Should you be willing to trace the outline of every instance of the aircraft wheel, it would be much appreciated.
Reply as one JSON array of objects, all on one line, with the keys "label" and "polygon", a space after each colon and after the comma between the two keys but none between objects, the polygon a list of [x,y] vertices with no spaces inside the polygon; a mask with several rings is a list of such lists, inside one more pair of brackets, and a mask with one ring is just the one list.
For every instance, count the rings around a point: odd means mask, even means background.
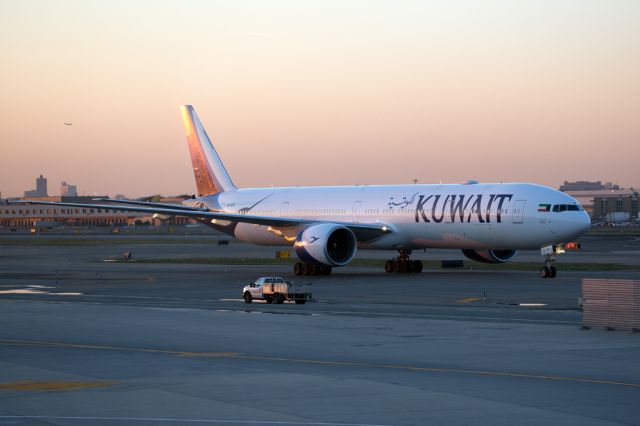
[{"label": "aircraft wheel", "polygon": [[309,265],[306,263],[302,263],[301,268],[301,274],[299,275],[309,275]]},{"label": "aircraft wheel", "polygon": [[396,273],[400,272],[400,262],[397,260],[393,260],[392,263],[392,270],[395,274]]},{"label": "aircraft wheel", "polygon": [[389,273],[393,272],[393,261],[391,260],[387,260],[384,265],[385,272]]},{"label": "aircraft wheel", "polygon": [[406,260],[402,262],[402,272],[405,273],[409,273],[413,272],[413,266],[411,261],[410,260]]},{"label": "aircraft wheel", "polygon": [[250,293],[249,292],[245,292],[243,296],[245,303],[249,304],[252,303],[252,297]]},{"label": "aircraft wheel", "polygon": [[557,269],[553,266],[552,266],[548,269],[550,269],[550,273],[549,277],[551,278],[555,278],[557,275]]},{"label": "aircraft wheel", "polygon": [[545,266],[540,271],[540,277],[543,278],[547,278],[551,276],[551,270],[549,267]]},{"label": "aircraft wheel", "polygon": [[308,275],[318,275],[318,270],[319,268],[312,264],[309,264],[308,267]]},{"label": "aircraft wheel", "polygon": [[303,264],[300,262],[296,262],[294,265],[293,270],[295,275],[301,275],[303,274],[302,271]]},{"label": "aircraft wheel", "polygon": [[417,260],[413,261],[413,271],[414,273],[418,273],[422,272],[423,268],[423,265],[421,261],[420,260]]}]

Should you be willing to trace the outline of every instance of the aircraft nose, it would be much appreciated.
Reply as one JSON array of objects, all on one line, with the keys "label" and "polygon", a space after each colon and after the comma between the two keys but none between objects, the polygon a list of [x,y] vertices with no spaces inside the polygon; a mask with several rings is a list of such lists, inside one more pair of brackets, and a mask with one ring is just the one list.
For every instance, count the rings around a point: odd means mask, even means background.
[{"label": "aircraft nose", "polygon": [[562,227],[564,231],[560,233],[565,241],[571,241],[583,235],[586,231],[590,229],[591,223],[589,216],[586,212],[582,212],[579,216],[576,215],[567,220]]},{"label": "aircraft nose", "polygon": [[582,217],[580,223],[580,232],[583,233],[589,230],[591,226],[591,221],[589,216],[586,212],[582,212]]}]

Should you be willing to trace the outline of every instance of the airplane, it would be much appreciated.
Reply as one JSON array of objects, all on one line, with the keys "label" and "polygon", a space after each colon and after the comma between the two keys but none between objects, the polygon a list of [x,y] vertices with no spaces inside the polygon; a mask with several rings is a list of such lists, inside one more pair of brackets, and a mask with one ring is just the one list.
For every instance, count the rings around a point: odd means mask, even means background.
[{"label": "airplane", "polygon": [[71,126],[74,124],[69,122],[64,122],[64,125],[67,126]]},{"label": "airplane", "polygon": [[558,272],[552,264],[557,254],[579,246],[572,241],[590,228],[590,217],[573,197],[549,187],[528,183],[479,183],[471,180],[461,184],[428,184],[245,188],[236,187],[192,106],[184,105],[181,109],[198,194],[180,205],[128,200],[96,199],[101,204],[58,203],[39,201],[22,201],[28,204],[47,204],[153,213],[156,218],[167,219],[177,216],[192,218],[246,243],[261,245],[293,247],[298,259],[293,268],[296,275],[330,275],[333,268],[348,265],[358,250],[384,250],[397,251],[399,256],[385,261],[385,272],[422,272],[422,261],[410,259],[412,251],[420,249],[460,249],[465,257],[474,261],[497,264],[512,261],[520,249],[540,249],[545,261],[539,275],[544,278],[554,278]]}]

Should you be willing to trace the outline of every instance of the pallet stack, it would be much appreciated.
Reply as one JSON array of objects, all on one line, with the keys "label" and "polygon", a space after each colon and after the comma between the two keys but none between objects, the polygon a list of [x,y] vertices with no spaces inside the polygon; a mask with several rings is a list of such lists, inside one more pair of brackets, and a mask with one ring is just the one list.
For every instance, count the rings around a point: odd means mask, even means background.
[{"label": "pallet stack", "polygon": [[594,327],[612,330],[640,331],[640,280],[610,279],[583,279],[582,284],[583,316],[583,327],[590,328]]}]

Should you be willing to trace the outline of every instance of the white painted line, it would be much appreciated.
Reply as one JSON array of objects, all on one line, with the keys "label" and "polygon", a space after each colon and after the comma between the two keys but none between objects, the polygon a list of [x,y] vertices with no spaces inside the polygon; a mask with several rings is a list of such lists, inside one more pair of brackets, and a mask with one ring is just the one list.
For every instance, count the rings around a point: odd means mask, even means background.
[{"label": "white painted line", "polygon": [[79,296],[84,294],[82,293],[72,292],[68,292],[52,293],[47,291],[28,289],[14,289],[10,290],[0,290],[0,294],[32,294],[36,295],[69,296]]},{"label": "white painted line", "polygon": [[0,291],[0,294],[48,294],[48,292],[39,290],[25,289],[14,289],[10,290],[4,290]]},{"label": "white painted line", "polygon": [[46,416],[42,415],[38,416],[16,415],[0,415],[0,419],[27,419],[50,420],[83,420],[118,421],[118,422],[127,421],[157,422],[198,423],[229,424],[288,425],[325,426],[394,426],[387,424],[351,423],[315,422],[293,421],[277,421],[255,420],[233,420],[211,419],[188,419],[166,418],[134,417],[112,417],[90,416]]}]

